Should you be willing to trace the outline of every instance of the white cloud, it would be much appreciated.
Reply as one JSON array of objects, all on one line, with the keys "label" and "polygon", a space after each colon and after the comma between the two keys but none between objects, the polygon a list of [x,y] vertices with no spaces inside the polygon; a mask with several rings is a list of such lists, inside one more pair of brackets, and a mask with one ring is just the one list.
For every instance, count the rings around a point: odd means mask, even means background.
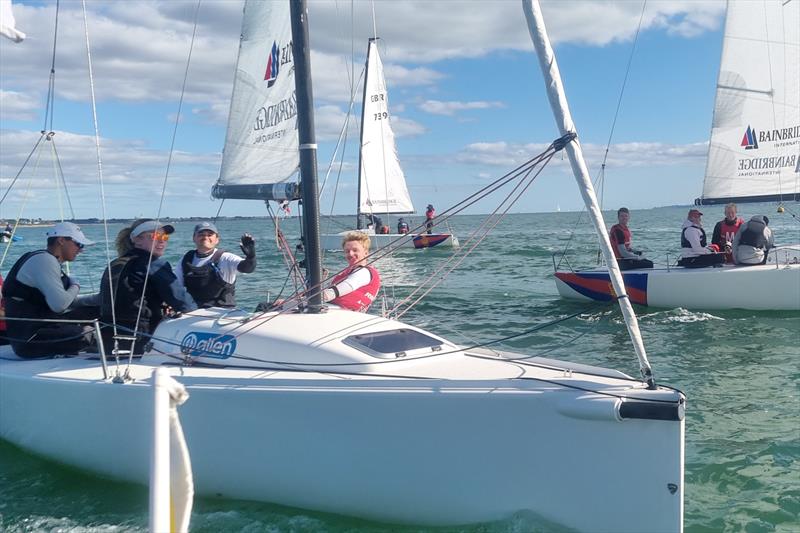
[{"label": "white cloud", "polygon": [[503,103],[499,102],[479,101],[466,102],[452,101],[447,102],[435,100],[427,100],[419,104],[420,109],[429,113],[439,115],[453,116],[459,111],[481,109],[500,108],[505,107]]},{"label": "white cloud", "polygon": [[36,96],[14,91],[8,91],[0,89],[0,115],[5,120],[33,120],[38,117],[42,104]]}]

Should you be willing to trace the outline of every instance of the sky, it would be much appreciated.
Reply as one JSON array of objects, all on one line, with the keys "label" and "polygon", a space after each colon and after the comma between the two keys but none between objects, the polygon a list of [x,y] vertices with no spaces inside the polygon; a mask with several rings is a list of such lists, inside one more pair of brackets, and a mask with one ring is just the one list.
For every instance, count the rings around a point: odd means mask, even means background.
[{"label": "sky", "polygon": [[[199,6],[194,44],[187,67],[197,1],[86,1],[86,29],[81,1],[62,0],[58,24],[52,113],[45,117],[54,36],[55,2],[13,1],[16,26],[28,36],[21,44],[0,37],[0,192],[0,218],[205,217],[267,214],[262,201],[213,201],[209,192],[218,177],[237,52],[243,0],[203,0]],[[558,136],[519,0],[332,1],[309,0],[312,76],[320,180],[324,179],[351,103],[352,78],[361,76],[368,38],[378,32],[398,152],[417,212],[432,202],[441,212],[538,153]],[[721,0],[652,1],[620,0],[541,2],[590,174],[597,179],[605,159],[601,195],[604,207],[641,209],[691,203],[701,192],[720,55],[725,2]],[[558,156],[511,211],[538,212],[581,209],[582,201],[566,160]],[[337,179],[338,161],[321,202],[323,214],[355,213],[358,127],[361,92],[357,89],[334,203],[331,184]],[[489,198],[472,207],[471,213],[492,212],[501,198]],[[53,147],[63,172],[68,198],[56,184]],[[55,135],[43,150],[32,151],[50,122]],[[92,91],[96,100],[99,160],[91,102]],[[87,33],[92,65],[91,81],[87,64]],[[634,38],[642,21],[634,52]]]}]

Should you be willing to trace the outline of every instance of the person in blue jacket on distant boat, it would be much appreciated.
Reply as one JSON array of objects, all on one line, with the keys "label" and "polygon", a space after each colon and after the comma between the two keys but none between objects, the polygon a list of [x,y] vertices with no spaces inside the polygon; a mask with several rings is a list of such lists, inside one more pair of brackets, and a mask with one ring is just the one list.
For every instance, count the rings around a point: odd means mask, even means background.
[{"label": "person in blue jacket on distant boat", "polygon": [[410,230],[408,222],[406,222],[404,218],[400,217],[397,224],[397,230],[398,234],[407,234]]}]

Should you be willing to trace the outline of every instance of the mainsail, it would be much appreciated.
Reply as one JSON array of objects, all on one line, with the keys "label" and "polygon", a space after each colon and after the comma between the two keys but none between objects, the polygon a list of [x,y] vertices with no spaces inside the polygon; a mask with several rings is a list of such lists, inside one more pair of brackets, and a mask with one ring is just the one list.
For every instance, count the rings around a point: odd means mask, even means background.
[{"label": "mainsail", "polygon": [[299,192],[292,178],[299,166],[295,79],[289,2],[268,2],[248,0],[245,5],[241,39],[220,176],[212,194],[218,198],[268,199],[280,200],[299,198]]},{"label": "mainsail", "polygon": [[722,54],[705,179],[702,196],[696,202],[702,204],[733,202],[800,200],[800,1],[765,0],[728,3]]},{"label": "mainsail", "polygon": [[404,174],[398,159],[394,134],[391,126],[387,92],[382,63],[377,48],[377,39],[369,39],[368,54],[362,114],[359,184],[359,213],[413,213],[414,209],[407,188]]}]

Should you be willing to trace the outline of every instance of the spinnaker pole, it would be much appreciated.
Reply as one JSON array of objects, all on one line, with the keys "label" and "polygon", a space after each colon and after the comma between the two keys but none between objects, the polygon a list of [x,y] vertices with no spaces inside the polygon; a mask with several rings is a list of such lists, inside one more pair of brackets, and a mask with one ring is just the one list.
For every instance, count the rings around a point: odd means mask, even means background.
[{"label": "spinnaker pole", "polygon": [[539,61],[544,78],[547,94],[559,131],[562,136],[572,133],[576,135],[565,147],[573,173],[598,236],[611,281],[631,339],[640,364],[642,376],[650,389],[655,389],[656,385],[641,337],[637,319],[625,289],[624,282],[611,246],[597,198],[582,154],[582,150],[577,138],[577,132],[572,120],[555,56],[549,40],[538,0],[522,0],[523,8],[528,23],[528,27]]}]

